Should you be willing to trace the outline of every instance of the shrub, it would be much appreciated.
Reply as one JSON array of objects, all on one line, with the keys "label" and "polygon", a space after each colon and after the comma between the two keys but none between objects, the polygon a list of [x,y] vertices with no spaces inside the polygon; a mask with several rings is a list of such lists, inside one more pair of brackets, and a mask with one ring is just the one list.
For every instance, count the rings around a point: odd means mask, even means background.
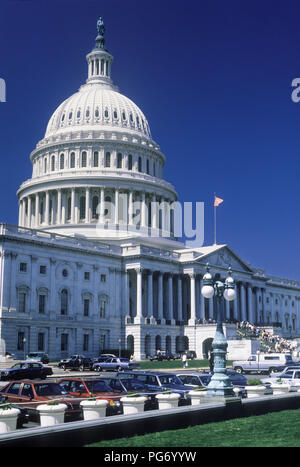
[{"label": "shrub", "polygon": [[263,382],[259,379],[255,379],[255,378],[253,379],[249,379],[247,383],[248,386],[261,385],[262,383]]}]

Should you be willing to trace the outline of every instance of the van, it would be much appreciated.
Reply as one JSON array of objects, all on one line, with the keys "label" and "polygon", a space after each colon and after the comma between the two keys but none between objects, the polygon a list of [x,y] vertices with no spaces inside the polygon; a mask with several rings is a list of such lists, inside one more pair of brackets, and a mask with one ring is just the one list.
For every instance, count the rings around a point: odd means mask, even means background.
[{"label": "van", "polygon": [[249,373],[253,372],[258,373],[270,373],[278,371],[282,371],[285,367],[294,363],[291,354],[281,353],[258,353],[249,356],[248,360],[238,360],[233,362],[232,367],[235,371],[242,373]]}]

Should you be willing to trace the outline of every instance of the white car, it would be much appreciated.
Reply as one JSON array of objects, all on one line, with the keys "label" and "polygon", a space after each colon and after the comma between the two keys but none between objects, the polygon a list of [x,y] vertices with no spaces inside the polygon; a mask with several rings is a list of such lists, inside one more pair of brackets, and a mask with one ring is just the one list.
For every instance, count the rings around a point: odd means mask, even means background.
[{"label": "white car", "polygon": [[268,382],[270,383],[274,382],[279,379],[286,383],[290,384],[291,385],[300,385],[300,367],[286,367],[283,372],[279,373],[281,374],[276,373],[272,373],[269,378],[266,378],[261,381],[264,383]]}]

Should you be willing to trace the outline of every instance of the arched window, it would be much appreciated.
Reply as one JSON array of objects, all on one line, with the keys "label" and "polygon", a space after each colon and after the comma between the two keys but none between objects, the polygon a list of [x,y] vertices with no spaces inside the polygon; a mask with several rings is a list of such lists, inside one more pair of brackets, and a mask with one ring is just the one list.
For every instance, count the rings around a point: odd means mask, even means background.
[{"label": "arched window", "polygon": [[77,119],[79,119],[81,115],[81,113],[79,109],[77,112]]},{"label": "arched window", "polygon": [[147,158],[146,165],[146,171],[148,175],[150,172],[149,158],[148,160]]},{"label": "arched window", "polygon": [[141,172],[142,172],[142,159],[140,156],[138,159],[138,171]]},{"label": "arched window", "polygon": [[51,171],[54,171],[55,169],[55,158],[54,154],[51,158]]},{"label": "arched window", "polygon": [[75,154],[73,151],[70,155],[70,168],[75,168]]},{"label": "arched window", "polygon": [[155,178],[156,174],[156,165],[154,160],[153,165],[153,175]]},{"label": "arched window", "polygon": [[111,156],[110,152],[107,152],[105,158],[105,167],[110,167],[111,160]]},{"label": "arched window", "polygon": [[132,170],[132,156],[130,153],[128,156],[128,170]]},{"label": "arched window", "polygon": [[99,110],[100,109],[96,108],[95,113],[95,117],[98,118],[99,118]]},{"label": "arched window", "polygon": [[64,168],[64,156],[63,152],[60,156],[60,170],[63,170]]},{"label": "arched window", "polygon": [[93,165],[94,167],[98,167],[99,163],[99,155],[98,151],[96,151],[94,152],[93,161]]},{"label": "arched window", "polygon": [[61,292],[61,315],[67,315],[68,313],[68,293],[67,289],[63,289]]},{"label": "arched window", "polygon": [[82,152],[81,163],[81,167],[86,167],[87,165],[87,155],[86,151],[84,151]]},{"label": "arched window", "polygon": [[122,154],[120,153],[118,153],[117,158],[117,168],[120,168],[118,169],[122,168]]},{"label": "arched window", "polygon": [[48,172],[47,171],[47,160],[45,157],[44,162],[44,173]]},{"label": "arched window", "polygon": [[92,219],[98,219],[99,216],[97,211],[98,205],[98,196],[94,196],[92,199]]},{"label": "arched window", "polygon": [[80,214],[79,216],[81,220],[84,219],[85,219],[86,212],[85,211],[85,196],[81,196],[80,199]]}]

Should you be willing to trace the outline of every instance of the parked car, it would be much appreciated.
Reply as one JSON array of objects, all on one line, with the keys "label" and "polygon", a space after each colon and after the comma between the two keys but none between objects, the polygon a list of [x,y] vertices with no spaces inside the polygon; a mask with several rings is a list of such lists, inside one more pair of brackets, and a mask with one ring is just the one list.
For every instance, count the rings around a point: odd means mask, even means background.
[{"label": "parked car", "polygon": [[146,397],[144,409],[145,411],[149,410],[158,409],[158,402],[154,396],[158,393],[163,392],[163,388],[155,386],[148,385],[141,381],[137,380],[133,375],[120,374],[107,379],[109,385],[114,391],[128,394],[129,393],[137,393],[141,394]]},{"label": "parked car", "polygon": [[181,358],[183,353],[185,353],[187,357],[188,360],[193,360],[197,358],[196,352],[191,350],[187,350],[183,352],[180,352],[178,359],[179,358]]},{"label": "parked car", "polygon": [[179,357],[177,357],[170,352],[168,351],[157,351],[155,355],[149,357],[149,360],[152,361],[161,361],[166,360],[171,361],[169,360],[174,360]]},{"label": "parked car", "polygon": [[51,367],[47,367],[37,362],[20,362],[12,366],[12,367],[0,370],[0,380],[16,380],[28,378],[33,379],[37,378],[44,379],[48,376],[52,375],[53,371]]},{"label": "parked car", "polygon": [[137,381],[141,382],[145,384],[149,391],[157,388],[161,388],[163,390],[170,390],[173,392],[180,394],[179,405],[186,405],[190,404],[190,397],[188,396],[188,392],[193,389],[193,386],[188,386],[184,385],[180,379],[174,374],[170,372],[141,371],[137,372],[131,373],[124,373],[124,374],[134,378]]},{"label": "parked car", "polygon": [[8,402],[14,403],[16,407],[19,405],[24,409],[26,409],[30,421],[39,423],[40,421],[39,413],[36,409],[37,406],[44,402],[56,400],[67,405],[64,421],[67,422],[82,419],[82,410],[79,403],[85,398],[80,398],[70,395],[65,389],[55,382],[43,381],[35,382],[28,380],[17,381],[13,381],[1,388],[0,395],[4,396]]},{"label": "parked car", "polygon": [[108,401],[107,410],[107,415],[112,415],[116,414],[121,413],[121,409],[120,398],[127,393],[124,391],[117,394],[108,384],[108,382],[102,379],[98,378],[93,378],[87,377],[85,378],[63,378],[56,381],[59,385],[63,387],[68,393],[74,396],[86,398],[91,394],[98,399],[103,399]]},{"label": "parked car", "polygon": [[[212,377],[212,373],[203,373],[195,371],[181,371],[175,373],[180,379],[184,385],[189,385],[194,387],[198,386],[202,386],[204,387],[208,385]],[[245,388],[247,384],[247,378],[243,375],[236,372],[228,369],[227,374],[233,386],[239,388],[239,392],[238,395],[243,398],[247,398],[247,392]]]},{"label": "parked car", "polygon": [[105,360],[101,362],[95,363],[93,365],[93,370],[96,371],[102,372],[103,371],[116,371],[131,370],[140,368],[140,364],[136,362],[133,362],[126,358],[119,358],[116,357],[112,358],[108,358]]},{"label": "parked car", "polygon": [[50,360],[48,354],[47,354],[43,352],[31,352],[26,356],[26,360],[35,361],[36,361],[40,362],[44,364],[48,364]]},{"label": "parked car", "polygon": [[280,374],[276,373],[272,373],[269,378],[266,378],[261,381],[264,383],[271,383],[275,380],[280,379],[284,382],[292,385],[295,384],[300,384],[300,370],[299,366],[293,366],[289,367],[286,367]]},{"label": "parked car", "polygon": [[283,371],[284,367],[288,366],[293,364],[293,360],[291,354],[279,353],[268,353],[264,354],[260,353],[261,354],[256,354],[250,355],[247,360],[238,360],[233,362],[232,366],[234,370],[240,373],[249,373],[253,372],[258,373],[271,373],[275,371]]},{"label": "parked car", "polygon": [[58,363],[58,367],[62,368],[64,370],[70,369],[71,370],[76,370],[83,371],[86,369],[91,370],[93,366],[93,360],[90,358],[86,357],[82,355],[73,355],[68,359],[63,359]]}]

